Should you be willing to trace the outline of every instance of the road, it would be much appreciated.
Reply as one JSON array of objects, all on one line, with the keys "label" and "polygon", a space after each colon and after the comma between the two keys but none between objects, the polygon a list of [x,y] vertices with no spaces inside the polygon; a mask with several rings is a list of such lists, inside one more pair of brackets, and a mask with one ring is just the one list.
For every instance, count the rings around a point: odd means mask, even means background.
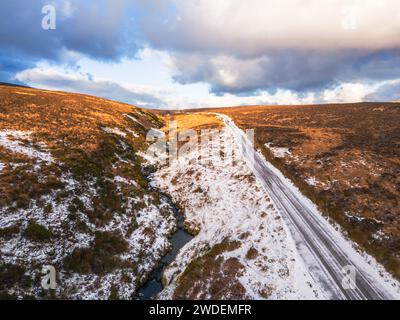
[{"label": "road", "polygon": [[282,173],[265,160],[263,156],[254,151],[254,147],[247,137],[228,116],[219,114],[220,118],[225,122],[227,128],[232,132],[246,162],[266,191],[279,211],[294,241],[299,254],[314,281],[320,286],[328,299],[364,300],[399,299],[398,289],[382,277],[376,267],[371,265],[353,248],[352,244],[323,217],[315,206],[293,186],[289,180],[284,177]]}]

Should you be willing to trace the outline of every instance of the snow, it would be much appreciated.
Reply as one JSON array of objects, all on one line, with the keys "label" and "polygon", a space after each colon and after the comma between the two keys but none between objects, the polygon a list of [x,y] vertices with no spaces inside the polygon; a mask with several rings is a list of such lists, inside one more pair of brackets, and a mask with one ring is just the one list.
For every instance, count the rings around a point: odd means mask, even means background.
[{"label": "snow", "polygon": [[375,222],[375,223],[383,225],[384,224],[383,221],[381,221],[375,218],[369,218],[356,215],[354,215],[349,212],[345,212],[346,217],[350,218],[352,220],[356,220],[357,222],[361,222],[367,220],[369,220]]},{"label": "snow", "polygon": [[[109,178],[115,185],[117,191],[124,199],[122,204],[123,212],[113,214],[112,219],[99,227],[91,222],[86,212],[79,210],[75,213],[75,218],[71,220],[69,207],[75,197],[82,202],[86,210],[93,210],[93,199],[99,195],[96,180],[77,181],[65,168],[64,164],[53,159],[44,143],[32,143],[31,132],[5,130],[0,133],[0,145],[13,152],[22,153],[37,160],[40,165],[35,165],[32,173],[36,174],[39,181],[46,180],[47,170],[43,170],[47,165],[54,164],[64,169],[60,179],[68,196],[58,199],[58,192],[54,190],[36,200],[31,199],[28,208],[14,209],[5,206],[0,209],[0,229],[19,225],[19,232],[7,237],[0,237],[0,262],[23,265],[26,269],[26,274],[33,278],[40,277],[40,266],[46,264],[58,266],[63,265],[63,261],[77,248],[86,248],[92,246],[95,232],[120,232],[128,244],[128,250],[117,257],[123,261],[137,266],[137,270],[130,268],[118,269],[101,276],[93,274],[85,275],[68,272],[58,267],[57,272],[63,285],[57,288],[57,294],[65,294],[68,298],[79,299],[108,299],[112,285],[116,286],[120,299],[131,299],[140,284],[144,281],[170,247],[170,237],[176,229],[176,223],[172,208],[164,199],[160,199],[152,192],[146,193],[135,180],[125,178],[119,175]],[[30,240],[23,235],[30,219],[45,227],[53,233],[52,241],[36,242]],[[131,159],[123,159],[119,156],[113,166],[116,170],[121,163],[135,165]],[[24,291],[23,294],[32,294],[37,297],[40,293],[40,284],[35,284],[31,292]],[[107,133],[122,135],[117,129],[106,129]],[[79,231],[78,222],[86,226],[85,231]],[[49,213],[43,209],[48,205],[52,205]],[[0,170],[6,165],[1,162]],[[131,280],[127,282],[126,277]],[[140,189],[140,193],[135,192]],[[133,222],[136,226],[132,227]]]},{"label": "snow", "polygon": [[385,234],[382,230],[379,230],[373,234],[372,237],[374,239],[379,241],[386,240],[386,241],[391,239],[390,238],[390,237]]},{"label": "snow", "polygon": [[[65,286],[69,288],[79,288],[76,292],[71,292],[71,298],[80,299],[108,299],[112,285],[117,286],[118,294],[121,299],[131,299],[138,288],[137,284],[143,282],[150,273],[156,266],[158,262],[170,247],[169,238],[176,228],[176,222],[168,204],[162,200],[162,203],[158,206],[150,204],[150,198],[145,196],[146,207],[140,210],[136,217],[136,222],[138,226],[131,235],[125,238],[129,245],[129,250],[118,257],[124,261],[135,263],[137,270],[134,272],[129,268],[121,270],[116,270],[109,273],[102,277],[94,274],[88,275],[84,275],[75,273],[71,276],[64,273],[62,278]],[[96,230],[101,231],[118,231],[125,235],[132,222],[132,217],[128,215],[115,215],[110,223],[103,227]],[[127,282],[121,279],[124,276],[128,276],[131,281]],[[154,231],[153,235],[148,233],[148,229]]]},{"label": "snow", "polygon": [[[132,248],[129,254],[137,256],[141,253],[145,253],[148,258],[138,264],[139,274],[147,275],[155,266],[157,261],[162,258],[162,257],[170,247],[169,236],[176,230],[176,221],[173,214],[164,215],[160,209],[160,208],[153,205],[149,205],[140,211],[136,218],[139,227],[134,231],[128,240]],[[164,201],[161,206],[167,209],[167,212],[170,212],[169,205]],[[150,230],[154,231],[154,235],[147,235],[146,230]]]},{"label": "snow", "polygon": [[[199,150],[192,150],[188,156],[181,157],[168,166],[163,167],[153,175],[152,180],[157,187],[171,195],[174,201],[185,206],[185,222],[191,229],[199,231],[198,235],[181,249],[176,259],[164,272],[164,282],[168,284],[158,297],[162,299],[170,299],[184,270],[192,260],[202,255],[211,247],[228,239],[232,241],[240,241],[241,245],[236,250],[223,253],[225,259],[236,258],[245,269],[237,279],[246,291],[246,297],[252,299],[263,299],[260,293],[263,289],[270,289],[269,299],[314,299],[320,297],[319,290],[308,275],[297,255],[294,244],[285,230],[282,220],[262,186],[258,184],[244,161],[227,161],[211,152],[212,144],[210,143]],[[249,259],[245,256],[251,247],[259,253],[256,259]],[[220,136],[221,141],[233,138],[225,129]],[[192,160],[200,157],[205,157],[209,160],[201,163]],[[236,146],[234,152],[238,153]],[[240,239],[245,234],[246,238]]]},{"label": "snow", "polygon": [[[227,161],[211,151],[213,145],[209,144],[198,150],[191,150],[188,156],[175,160],[168,166],[161,167],[152,177],[152,185],[171,195],[174,201],[185,207],[185,222],[193,230],[199,231],[197,236],[183,247],[174,261],[164,272],[165,287],[159,297],[163,299],[171,298],[182,274],[190,262],[206,253],[211,247],[226,240],[240,241],[240,246],[234,250],[223,252],[223,259],[236,258],[244,268],[236,280],[245,288],[246,298],[257,299],[265,298],[259,293],[265,289],[269,290],[268,299],[305,299],[326,298],[323,291],[315,282],[308,272],[304,260],[304,253],[298,250],[290,230],[268,194],[243,158],[239,157],[235,162]],[[76,216],[88,227],[88,232],[81,232],[69,217],[69,206],[74,196],[78,197],[87,209],[93,208],[92,199],[98,195],[95,181],[77,182],[69,172],[65,171],[60,179],[71,196],[61,200],[56,200],[56,192],[48,194],[36,201],[32,200],[28,208],[15,210],[5,207],[0,210],[0,228],[20,225],[20,232],[9,238],[0,238],[0,254],[2,262],[17,263],[27,266],[27,274],[33,278],[38,276],[37,265],[50,264],[59,265],[76,248],[84,248],[92,245],[94,231],[120,231],[129,245],[128,251],[118,257],[124,261],[134,263],[138,269],[134,271],[129,268],[110,272],[103,276],[78,274],[57,270],[62,286],[58,289],[74,299],[108,299],[112,285],[116,286],[121,299],[130,299],[137,289],[137,285],[145,280],[171,245],[169,239],[177,227],[171,206],[162,197],[158,203],[152,194],[137,195],[132,191],[123,205],[124,213],[113,215],[112,219],[100,227],[93,224],[85,213],[78,211]],[[20,153],[37,160],[41,165],[62,164],[54,160],[45,144],[33,141],[31,132],[5,130],[0,132],[0,146],[13,152]],[[22,235],[29,218],[51,230],[55,236],[51,242],[37,244]],[[398,291],[399,286],[374,259],[363,253],[359,258],[368,264],[367,271],[376,278],[380,275]],[[269,168],[293,190],[314,213],[319,214],[318,209],[274,167],[268,163]],[[117,192],[121,193],[128,188],[139,188],[137,182],[118,175],[110,178],[115,183]],[[320,222],[351,255],[354,251],[345,238],[331,231],[332,226],[321,218]],[[222,141],[234,140],[231,130],[223,130],[218,138]],[[102,128],[106,132],[124,137],[126,134],[117,128]],[[256,249],[259,255],[254,259],[247,259],[249,249]],[[119,160],[113,165],[116,169],[120,163],[131,163],[129,159],[123,159],[117,154]],[[149,162],[158,162],[148,154],[137,152]],[[43,208],[50,203],[53,209],[46,214]],[[209,159],[200,163],[192,160],[200,157]],[[138,226],[129,233],[133,219]],[[236,143],[233,147],[234,153],[241,155]],[[37,169],[38,179],[45,179]],[[6,165],[0,161],[0,172]],[[378,238],[382,236],[378,231],[374,236]],[[286,154],[289,150],[280,151]],[[123,281],[128,277],[131,281]],[[308,182],[316,183],[315,179]],[[31,293],[38,295],[39,291]]]},{"label": "snow", "polygon": [[288,148],[278,147],[272,147],[272,143],[266,143],[265,145],[273,154],[276,158],[283,158],[291,154],[290,150]]},{"label": "snow", "polygon": [[34,145],[31,138],[31,132],[27,132],[14,130],[4,130],[0,132],[0,146],[1,146],[13,152],[23,154],[31,158],[36,159],[48,163],[52,163],[55,161],[45,145],[41,143]]},{"label": "snow", "polygon": [[310,177],[305,180],[308,185],[312,186],[316,186],[317,184],[317,179],[316,181],[315,177]]},{"label": "snow", "polygon": [[122,137],[126,137],[126,133],[117,128],[112,128],[104,127],[101,129],[107,133],[109,133],[121,136]]},{"label": "snow", "polygon": [[140,135],[136,132],[128,128],[125,130],[130,133],[134,138],[138,138]]},{"label": "snow", "polygon": [[[375,259],[364,252],[353,242],[345,237],[343,230],[337,225],[326,219],[318,209],[315,204],[302,194],[300,190],[276,168],[272,164],[266,160],[262,154],[258,152],[256,156],[262,160],[270,175],[275,175],[281,185],[290,190],[301,203],[315,222],[314,226],[322,230],[323,234],[329,235],[329,239],[334,239],[332,244],[336,253],[343,255],[357,270],[358,276],[362,276],[366,282],[381,294],[388,298],[400,298],[400,285]],[[307,232],[309,237],[312,237],[312,241],[325,250],[325,243],[319,243],[320,239],[315,237],[308,224],[302,217],[293,215],[288,217],[287,211],[283,211],[281,206],[280,210],[283,215],[288,232],[296,243],[297,250],[299,255],[312,273],[314,279],[319,279],[324,280],[326,285],[331,281],[328,274],[324,275],[327,271],[318,266],[315,252],[305,245],[304,240],[300,235],[296,225],[300,224],[303,232]],[[255,172],[258,181],[263,181],[261,174],[256,168],[253,157],[248,157],[248,148],[252,148],[250,142],[245,142],[245,134],[233,122],[228,116],[219,115],[236,135],[236,141],[242,142],[243,155],[247,161],[248,166]],[[329,299],[331,294],[341,297],[341,293],[335,284],[330,283],[329,291],[325,289],[324,296],[325,294]],[[323,251],[319,254],[325,254],[328,262],[329,260],[336,269],[337,266],[336,261],[332,261],[331,253]],[[279,207],[276,196],[273,201],[277,207]],[[334,271],[339,273],[343,272],[339,264],[339,269]],[[285,206],[290,207],[292,204],[288,202]],[[264,188],[273,190],[264,184]],[[272,190],[269,196],[273,196]],[[296,224],[292,222],[295,220]]]},{"label": "snow", "polygon": [[126,117],[132,121],[137,123],[142,126],[142,123],[132,116],[127,114],[125,114]]},{"label": "snow", "polygon": [[391,296],[399,298],[400,296],[400,283],[392,277],[376,259],[366,253],[355,243],[345,237],[345,233],[343,229],[332,221],[327,221],[314,203],[303,195],[300,190],[277,169],[273,165],[268,162],[268,167],[283,180],[286,185],[302,199],[304,204],[308,206],[315,216],[324,227],[325,232],[330,232],[338,245],[345,250],[346,254],[354,259],[353,262],[363,270],[363,274],[373,281],[377,282],[384,286],[384,287]]},{"label": "snow", "polygon": [[[38,201],[32,200],[28,209],[20,209],[13,211],[3,208],[0,212],[0,228],[4,228],[19,224],[21,230],[25,229],[29,220],[33,220],[37,223],[51,230],[57,239],[47,243],[38,244],[27,239],[20,234],[8,240],[0,239],[0,252],[3,261],[10,263],[22,263],[26,264],[37,263],[55,263],[60,260],[78,246],[87,246],[93,237],[82,233],[74,229],[74,225],[68,217],[69,213],[68,207],[71,201],[70,197],[60,202],[55,201],[56,193],[54,192],[49,195],[42,196],[39,205]],[[65,190],[73,190],[77,184],[71,177],[64,174],[61,180],[66,184]],[[47,204],[51,204],[52,208],[51,212],[45,214],[43,209]],[[89,224],[86,215],[81,214],[79,218]]]},{"label": "snow", "polygon": [[146,152],[140,151],[136,152],[136,155],[142,158],[146,161],[147,165],[156,165],[156,166],[167,163],[169,158],[168,159],[168,154],[165,150],[161,150],[157,147],[154,147],[150,146],[148,150],[144,151]]},{"label": "snow", "polygon": [[139,187],[138,183],[134,180],[128,180],[120,176],[115,176],[114,178],[114,182],[118,183],[118,184],[120,183],[128,185],[132,185],[136,187],[136,188],[140,188]]}]

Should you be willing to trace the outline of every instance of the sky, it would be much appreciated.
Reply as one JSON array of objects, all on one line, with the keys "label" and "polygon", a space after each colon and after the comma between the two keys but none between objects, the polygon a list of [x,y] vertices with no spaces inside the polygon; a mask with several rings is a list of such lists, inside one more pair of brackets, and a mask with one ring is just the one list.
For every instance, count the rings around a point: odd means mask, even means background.
[{"label": "sky", "polygon": [[[8,82],[44,88],[86,93],[149,108],[196,108],[201,107],[268,104],[299,104],[372,101],[400,101],[400,0],[390,0],[168,0],[0,0],[0,82]],[[49,21],[48,11],[41,11],[48,5],[55,9],[55,29],[42,28],[42,20]]]}]

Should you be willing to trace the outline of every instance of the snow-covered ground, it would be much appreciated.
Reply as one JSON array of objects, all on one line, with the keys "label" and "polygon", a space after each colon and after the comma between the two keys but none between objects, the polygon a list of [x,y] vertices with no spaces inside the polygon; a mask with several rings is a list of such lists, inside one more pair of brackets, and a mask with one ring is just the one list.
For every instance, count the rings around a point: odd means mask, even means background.
[{"label": "snow-covered ground", "polygon": [[35,158],[41,161],[48,163],[54,162],[54,159],[48,151],[46,145],[41,143],[37,144],[33,147],[30,143],[31,139],[31,133],[22,131],[10,130],[4,130],[0,132],[0,146],[1,146],[13,152],[23,154],[31,158]]},{"label": "snow-covered ground", "polygon": [[[10,293],[14,293],[19,297],[30,294],[36,297],[40,294],[40,274],[42,265],[54,265],[57,271],[58,283],[56,295],[71,299],[108,299],[113,285],[119,297],[123,299],[130,299],[135,294],[139,284],[144,281],[170,247],[169,238],[176,228],[176,223],[171,206],[162,198],[158,199],[154,193],[142,189],[136,181],[117,175],[107,180],[113,183],[118,194],[123,196],[122,212],[115,212],[110,220],[99,226],[89,219],[87,212],[93,210],[95,200],[99,195],[96,180],[77,181],[61,162],[54,159],[44,143],[34,142],[31,133],[18,131],[5,130],[0,132],[0,146],[6,149],[10,154],[17,153],[22,154],[34,160],[32,166],[25,166],[30,175],[34,175],[41,181],[46,181],[50,165],[61,167],[62,175],[59,179],[63,186],[61,191],[68,196],[58,197],[59,190],[53,190],[37,199],[31,199],[27,208],[11,208],[12,204],[0,208],[0,231],[15,230],[12,234],[0,237],[0,265],[16,265],[25,268],[25,275],[34,280],[32,288],[19,288],[17,283]],[[95,236],[99,233],[119,233],[127,244],[127,250],[117,256],[126,266],[101,274],[90,273],[86,274],[74,272],[64,268],[65,259],[77,249],[92,249]],[[25,231],[31,221],[50,231],[52,235],[50,241],[37,241],[26,237]],[[105,132],[118,136],[122,145],[125,133],[118,129],[104,128]],[[133,159],[121,159],[113,164],[113,169],[117,169],[120,164],[130,164],[134,167]],[[82,204],[71,217],[71,204],[78,201]],[[12,171],[13,163],[0,162],[0,174],[8,164]]]},{"label": "snow-covered ground", "polygon": [[137,123],[138,124],[142,126],[143,124],[141,122],[131,115],[125,114],[126,117],[132,121]]},{"label": "snow-covered ground", "polygon": [[[215,152],[215,141],[202,145],[202,149],[191,149],[186,157],[180,157],[168,166],[162,167],[152,175],[152,184],[171,196],[175,202],[183,208],[186,228],[197,235],[181,249],[175,260],[164,272],[163,281],[165,287],[158,297],[162,299],[181,297],[199,298],[300,299],[322,299],[330,297],[310,271],[310,265],[304,258],[304,251],[297,250],[298,239],[294,238],[280,207],[262,183],[261,176],[256,176],[238,148],[233,131],[224,129],[217,138],[221,142],[231,141],[229,152],[236,154],[234,163],[227,154]],[[59,200],[56,190],[30,202],[28,208],[19,209],[4,207],[0,210],[0,230],[17,226],[19,231],[8,237],[0,237],[0,263],[23,265],[29,278],[38,279],[43,264],[55,264],[58,268],[59,294],[66,294],[65,298],[86,299],[107,299],[115,288],[120,298],[129,299],[135,294],[138,284],[144,281],[170,247],[169,238],[176,228],[176,222],[169,203],[143,191],[137,181],[124,177],[121,172],[106,180],[113,183],[119,194],[125,193],[123,212],[113,214],[111,219],[100,226],[90,221],[85,211],[93,209],[93,199],[98,196],[95,181],[76,181],[71,173],[63,169],[60,179],[68,196]],[[130,265],[126,268],[117,268],[103,275],[78,273],[63,269],[64,260],[76,249],[91,248],[97,232],[116,232],[121,234],[128,247],[125,252],[118,254],[118,259]],[[29,169],[41,179],[46,179],[41,170],[53,166],[65,166],[54,158],[45,144],[34,141],[31,133],[7,130],[0,132],[0,145],[9,152],[22,154],[35,160],[35,165]],[[31,219],[52,232],[53,236],[50,242],[36,242],[27,238],[23,233]],[[395,283],[372,258],[357,254],[357,259],[362,261],[360,270],[371,270],[371,275],[376,279],[380,279],[378,273],[386,278],[387,283]],[[280,172],[268,164],[268,169],[282,181],[306,206],[314,215],[317,210],[311,202],[302,198],[298,190],[285,179]],[[353,256],[355,251],[324,219],[315,217],[319,224],[343,247]],[[126,145],[126,133],[119,128],[103,128],[104,132],[119,137],[121,145]],[[84,206],[75,213],[75,220],[71,220],[69,205],[77,198]],[[2,159],[0,163],[0,175],[13,168],[14,164]],[[119,164],[134,164],[132,159],[122,158],[117,154],[118,161],[113,165],[113,169],[118,169]],[[18,295],[29,293],[38,296],[41,289],[37,285],[30,293],[14,287]],[[146,153],[136,152],[153,165],[157,162]],[[227,285],[217,292],[215,286],[216,281],[221,286],[221,278]],[[199,279],[193,277],[193,268],[203,276]],[[210,268],[205,268],[198,261],[206,261]],[[84,230],[78,229],[78,222],[86,225]],[[308,183],[313,184],[318,182],[310,179]]]},{"label": "snow-covered ground", "polygon": [[[230,279],[228,286],[235,282],[239,282],[234,290],[243,292],[240,298],[261,299],[308,299],[323,298],[317,285],[313,283],[295,249],[294,243],[285,230],[281,217],[273,205],[268,195],[257,181],[244,161],[238,160],[233,163],[217,154],[211,155],[211,144],[206,144],[199,150],[191,150],[187,157],[181,157],[168,166],[163,167],[152,176],[153,183],[159,188],[172,196],[173,200],[184,207],[185,219],[187,227],[198,234],[182,248],[176,259],[164,273],[164,282],[166,286],[158,298],[165,299],[174,297],[185,276],[185,271],[190,263],[206,254],[218,244],[229,242],[240,243],[234,249],[224,251],[218,256],[224,261],[234,261],[241,269],[234,279]],[[193,283],[193,287],[201,288],[196,294],[187,292],[185,296],[193,298],[226,298],[238,296],[228,290],[221,296],[212,292],[212,274],[210,279],[205,278]],[[233,138],[229,131],[223,130],[218,138],[224,142]],[[210,161],[194,161],[200,157]],[[237,148],[233,144],[234,153],[238,154]],[[223,277],[227,271],[221,271]]]},{"label": "snow-covered ground", "polygon": [[124,137],[126,137],[126,133],[117,128],[113,128],[103,127],[102,130],[107,133],[110,133],[118,135]]},{"label": "snow-covered ground", "polygon": [[[314,204],[307,198],[277,169],[270,163],[266,161],[262,154],[255,152],[252,144],[246,137],[243,131],[238,128],[230,118],[224,115],[219,115],[235,137],[236,144],[240,146],[241,153],[247,164],[269,195],[281,214],[295,242],[299,253],[314,280],[320,283],[327,297],[335,299],[398,299],[400,295],[400,284],[372,257],[364,253],[353,243],[346,238],[338,227],[325,219]],[[352,275],[351,286],[346,285],[343,281],[348,281],[349,269]]]},{"label": "snow-covered ground", "polygon": [[273,148],[272,143],[266,143],[265,145],[272,153],[276,158],[283,158],[291,154],[290,150],[288,148],[280,147],[274,147]]}]

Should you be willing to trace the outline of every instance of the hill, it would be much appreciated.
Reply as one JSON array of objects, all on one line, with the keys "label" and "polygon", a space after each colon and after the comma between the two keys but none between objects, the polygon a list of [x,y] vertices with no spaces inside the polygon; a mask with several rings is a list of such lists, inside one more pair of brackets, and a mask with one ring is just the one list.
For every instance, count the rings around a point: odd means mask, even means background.
[{"label": "hill", "polygon": [[[70,298],[132,298],[170,246],[168,239],[175,229],[176,223],[168,199],[151,188],[143,171],[137,152],[146,148],[145,134],[149,128],[160,128],[164,124],[154,115],[137,107],[84,95],[0,85],[0,295],[4,298],[37,298],[41,297]],[[40,282],[43,265],[53,265],[57,272],[57,289],[49,292],[42,289]]]}]

